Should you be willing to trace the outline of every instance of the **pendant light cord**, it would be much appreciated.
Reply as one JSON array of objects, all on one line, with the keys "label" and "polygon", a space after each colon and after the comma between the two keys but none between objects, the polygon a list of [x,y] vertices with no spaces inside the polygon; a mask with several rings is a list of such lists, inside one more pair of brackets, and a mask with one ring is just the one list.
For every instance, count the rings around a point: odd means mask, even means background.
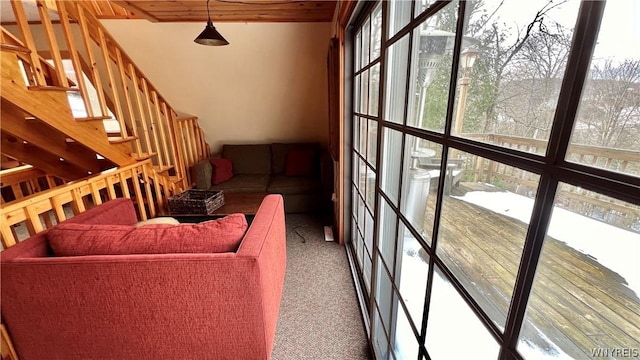
[{"label": "pendant light cord", "polygon": [[206,6],[207,8],[208,17],[208,21],[211,22],[210,12],[209,7],[209,1],[211,0],[207,0]]}]

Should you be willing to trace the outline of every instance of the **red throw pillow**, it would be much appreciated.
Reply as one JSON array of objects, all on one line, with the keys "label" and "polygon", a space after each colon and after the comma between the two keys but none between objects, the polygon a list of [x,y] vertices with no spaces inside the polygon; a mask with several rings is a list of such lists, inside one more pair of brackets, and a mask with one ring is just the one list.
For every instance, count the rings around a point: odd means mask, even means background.
[{"label": "red throw pillow", "polygon": [[316,152],[314,149],[293,149],[295,150],[290,150],[287,154],[285,172],[285,176],[310,176],[314,175],[314,167]]},{"label": "red throw pillow", "polygon": [[222,158],[213,158],[210,160],[213,169],[212,174],[212,184],[216,185],[228,180],[233,176],[233,171],[232,162],[230,159]]},{"label": "red throw pillow", "polygon": [[98,225],[63,223],[52,228],[47,234],[50,246],[56,256],[110,255],[145,254],[186,253],[209,253],[232,252],[236,251],[248,226],[244,214],[233,214],[223,218],[195,224],[184,224],[174,225],[162,224],[137,227],[125,225]]}]

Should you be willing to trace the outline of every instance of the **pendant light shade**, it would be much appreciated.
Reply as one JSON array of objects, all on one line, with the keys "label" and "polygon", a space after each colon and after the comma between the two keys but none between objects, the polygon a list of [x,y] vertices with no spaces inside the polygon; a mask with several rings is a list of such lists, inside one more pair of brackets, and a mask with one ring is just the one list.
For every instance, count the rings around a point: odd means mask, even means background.
[{"label": "pendant light shade", "polygon": [[199,44],[211,46],[217,46],[228,45],[229,43],[216,29],[213,25],[213,23],[209,20],[204,30],[198,36],[194,41]]},{"label": "pendant light shade", "polygon": [[209,0],[207,0],[207,8],[208,20],[204,30],[200,33],[194,41],[199,44],[211,46],[217,46],[228,45],[229,43],[216,29],[213,25],[210,15],[209,8]]}]

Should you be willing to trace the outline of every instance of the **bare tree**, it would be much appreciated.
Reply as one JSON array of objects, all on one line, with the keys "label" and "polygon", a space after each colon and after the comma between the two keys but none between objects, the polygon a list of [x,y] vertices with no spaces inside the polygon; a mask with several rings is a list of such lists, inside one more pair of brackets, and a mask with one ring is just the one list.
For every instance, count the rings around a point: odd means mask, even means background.
[{"label": "bare tree", "polygon": [[552,10],[564,4],[568,0],[560,1],[549,0],[543,7],[534,14],[530,22],[522,28],[517,26],[514,30],[505,23],[501,23],[496,14],[502,3],[490,14],[483,14],[475,24],[470,24],[468,28],[470,36],[480,40],[481,55],[478,60],[478,67],[485,83],[482,87],[482,94],[476,93],[476,95],[485,97],[479,102],[483,103],[483,132],[487,133],[493,131],[498,118],[499,99],[503,81],[513,75],[515,68],[512,63],[536,34],[546,33],[552,35],[549,30],[547,17]]},{"label": "bare tree", "polygon": [[510,78],[503,81],[503,86],[497,102],[502,105],[501,112],[515,127],[508,129],[496,129],[499,133],[505,131],[511,134],[544,139],[548,137],[553,118],[571,43],[571,31],[555,23],[552,27],[553,31],[543,31],[532,34],[519,53],[512,61],[513,70]]},{"label": "bare tree", "polygon": [[600,64],[592,64],[591,73],[583,94],[576,129],[576,140],[585,144],[616,148],[635,149],[640,149],[640,59],[627,59],[617,64],[611,60],[607,60]]}]

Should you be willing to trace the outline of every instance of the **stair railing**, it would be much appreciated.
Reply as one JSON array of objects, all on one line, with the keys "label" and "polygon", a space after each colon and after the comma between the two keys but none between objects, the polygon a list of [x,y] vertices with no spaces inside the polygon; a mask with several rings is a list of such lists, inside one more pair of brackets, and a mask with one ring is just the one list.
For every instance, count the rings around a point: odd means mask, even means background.
[{"label": "stair railing", "polygon": [[[88,119],[112,119],[117,121],[120,132],[119,136],[109,138],[112,143],[131,142],[133,157],[139,160],[150,158],[157,172],[168,176],[183,187],[190,183],[188,168],[194,163],[208,156],[206,141],[195,117],[190,118],[187,129],[179,128],[176,112],[108,32],[93,14],[93,9],[81,1],[51,0],[36,0],[41,26],[36,30],[26,15],[24,7],[33,3],[13,0],[11,2],[20,36],[13,35],[3,29],[2,34],[3,50],[5,44],[22,45],[25,51],[20,55],[28,82],[31,86],[76,91],[81,95]],[[59,24],[52,24],[52,14],[59,16]],[[50,54],[51,59],[44,61],[40,54]],[[189,150],[187,151],[178,144],[178,139]],[[35,40],[45,38],[47,42]],[[184,158],[184,154],[189,154],[189,158]],[[64,38],[60,44],[58,38]]]},{"label": "stair railing", "polygon": [[62,185],[49,190],[24,197],[22,201],[5,204],[0,212],[0,232],[3,248],[11,247],[21,240],[34,235],[49,228],[73,215],[81,213],[87,209],[101,204],[106,201],[118,198],[129,198],[133,200],[139,220],[144,220],[168,213],[168,198],[183,191],[182,187],[172,182],[165,176],[160,175],[152,166],[151,161],[148,159],[128,166],[111,169],[94,176]]},{"label": "stair railing", "polygon": [[48,174],[41,170],[36,169],[29,165],[25,165],[0,171],[0,187],[2,192],[0,202],[3,206],[14,201],[19,201],[27,196],[56,187],[65,183],[65,180]]}]

